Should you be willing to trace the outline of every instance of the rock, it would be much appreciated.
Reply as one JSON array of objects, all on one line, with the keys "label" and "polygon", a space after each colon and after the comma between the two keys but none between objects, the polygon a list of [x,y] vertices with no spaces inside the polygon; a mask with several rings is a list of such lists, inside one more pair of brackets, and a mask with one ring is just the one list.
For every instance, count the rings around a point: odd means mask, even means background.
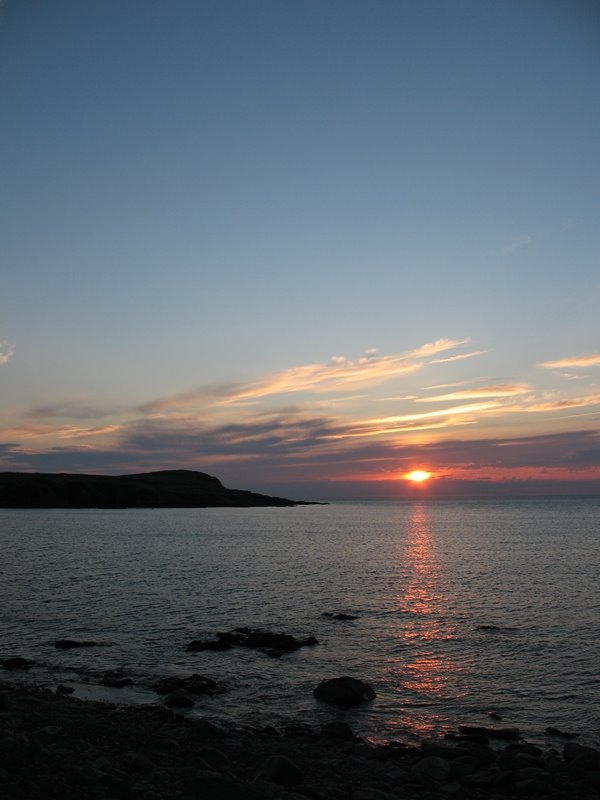
[{"label": "rock", "polygon": [[376,693],[369,684],[360,680],[347,676],[343,676],[321,682],[315,689],[313,693],[316,699],[342,707],[351,707],[372,700],[376,697]]},{"label": "rock", "polygon": [[173,691],[167,695],[164,701],[167,706],[179,708],[190,708],[194,706],[194,700],[184,689],[178,689]]},{"label": "rock", "polygon": [[555,727],[549,726],[545,731],[547,735],[569,739],[573,739],[578,738],[579,734],[563,731]]},{"label": "rock", "polygon": [[303,773],[294,762],[285,756],[279,755],[273,755],[268,757],[259,769],[258,776],[264,780],[284,786],[296,785],[302,782],[303,778]]},{"label": "rock", "polygon": [[134,683],[124,670],[116,669],[118,670],[109,670],[103,673],[100,678],[100,684],[107,687],[116,688],[121,688]]},{"label": "rock", "polygon": [[69,695],[74,693],[74,688],[72,687],[61,684],[59,684],[56,689],[56,694],[63,695]]},{"label": "rock", "polygon": [[504,718],[497,712],[492,710],[488,712],[488,716],[492,719],[496,721],[500,721]]},{"label": "rock", "polygon": [[284,633],[275,633],[247,627],[241,627],[230,631],[218,633],[216,640],[193,640],[186,645],[186,650],[190,652],[213,651],[224,651],[232,649],[234,646],[245,647],[259,650],[272,657],[279,657],[285,653],[292,652],[304,646],[313,646],[319,643],[313,635],[301,640]]},{"label": "rock", "polygon": [[446,780],[450,777],[452,772],[450,763],[447,759],[436,756],[428,756],[414,763],[411,769],[411,774],[426,782],[432,782],[439,783]]},{"label": "rock", "polygon": [[337,613],[325,612],[321,615],[338,621],[352,621],[360,619],[361,617],[341,612]]},{"label": "rock", "polygon": [[323,724],[321,728],[320,734],[322,738],[339,740],[354,741],[354,735],[349,725],[342,721],[335,721]]},{"label": "rock", "polygon": [[233,649],[233,644],[222,639],[215,640],[195,640],[186,644],[186,651],[190,652],[213,651],[225,651]]},{"label": "rock", "polygon": [[204,676],[195,674],[186,677],[174,676],[170,676],[162,679],[153,686],[154,690],[159,694],[168,694],[180,690],[182,690],[190,694],[200,695],[205,694],[214,694],[223,691],[223,688],[219,686],[216,682]]},{"label": "rock", "polygon": [[13,657],[7,659],[2,662],[2,667],[7,670],[12,670],[29,669],[33,662],[21,657]]},{"label": "rock", "polygon": [[292,722],[284,727],[283,734],[285,738],[292,739],[315,739],[316,735],[314,729],[310,726],[306,724],[298,722]]},{"label": "rock", "polygon": [[79,640],[65,639],[61,639],[54,642],[54,647],[58,649],[66,649],[79,648],[99,646],[96,641],[88,640]]},{"label": "rock", "polygon": [[202,747],[197,750],[197,755],[208,768],[222,772],[228,771],[231,766],[231,761],[225,754],[216,748],[206,747]]},{"label": "rock", "polygon": [[192,719],[189,728],[189,736],[192,741],[201,742],[227,739],[228,732],[225,728],[215,724],[206,719]]},{"label": "rock", "polygon": [[313,635],[301,640],[288,634],[282,633],[275,633],[258,629],[253,629],[245,627],[241,627],[228,632],[218,632],[219,640],[228,644],[265,651],[268,655],[278,655],[295,651],[304,646],[313,646],[318,644],[318,640]]},{"label": "rock", "polygon": [[451,762],[452,777],[458,779],[468,775],[472,774],[480,769],[480,762],[475,756],[470,755],[455,758]]},{"label": "rock", "polygon": [[563,753],[563,757],[565,762],[572,766],[580,769],[593,771],[600,770],[600,751],[572,742],[568,742],[564,744]]},{"label": "rock", "polygon": [[511,740],[517,740],[520,736],[520,731],[516,728],[493,728],[478,726],[462,725],[458,727],[459,734],[470,736],[481,736],[500,739]]},{"label": "rock", "polygon": [[363,787],[365,788],[356,789],[351,796],[352,800],[389,800],[390,795],[387,793],[372,787]]},{"label": "rock", "polygon": [[461,757],[470,756],[470,751],[464,748],[450,746],[436,741],[428,740],[422,740],[420,747],[421,751],[424,756],[435,756],[449,760],[453,760]]},{"label": "rock", "polygon": [[502,770],[517,770],[530,767],[541,767],[544,761],[538,756],[523,752],[512,752],[507,750],[498,754],[497,763],[498,767]]}]

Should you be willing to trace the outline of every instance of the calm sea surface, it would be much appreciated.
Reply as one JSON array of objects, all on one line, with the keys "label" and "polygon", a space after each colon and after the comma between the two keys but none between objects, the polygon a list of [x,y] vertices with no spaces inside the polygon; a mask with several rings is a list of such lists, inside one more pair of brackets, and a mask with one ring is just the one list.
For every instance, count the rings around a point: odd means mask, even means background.
[{"label": "calm sea surface", "polygon": [[[335,503],[326,506],[257,509],[0,511],[0,659],[20,655],[37,662],[27,673],[6,673],[6,677],[50,686],[69,682],[79,696],[139,702],[159,702],[149,685],[160,676],[197,672],[228,684],[227,693],[199,701],[194,713],[250,724],[278,724],[290,720],[314,725],[343,715],[358,734],[377,740],[404,739],[444,733],[462,723],[490,725],[489,710],[502,714],[502,725],[518,726],[530,740],[543,741],[546,725],[581,733],[581,742],[600,744],[600,499],[520,500]],[[315,635],[321,644],[276,659],[244,648],[221,653],[186,653],[186,642],[244,625],[300,635]],[[341,713],[314,700],[312,690],[321,680],[346,674],[368,680],[378,693],[373,704]],[[119,667],[130,670],[136,686],[110,691],[96,685],[98,672]],[[66,651],[55,650],[53,641],[64,637],[95,639],[110,646]],[[323,616],[324,612],[356,614],[360,619],[345,623]]]}]

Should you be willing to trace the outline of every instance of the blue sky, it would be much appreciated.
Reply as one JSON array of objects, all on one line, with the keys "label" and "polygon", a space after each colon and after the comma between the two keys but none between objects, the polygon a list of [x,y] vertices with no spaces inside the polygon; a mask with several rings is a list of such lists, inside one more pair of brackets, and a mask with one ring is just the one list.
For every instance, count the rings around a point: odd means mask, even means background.
[{"label": "blue sky", "polygon": [[[0,469],[120,472],[180,466],[202,469],[247,488],[326,482],[369,487],[393,481],[414,463],[432,468],[440,480],[597,480],[600,475],[599,420],[599,122],[600,12],[596,3],[474,0],[450,2],[269,2],[10,0],[0,5],[1,210],[0,223]],[[514,439],[530,443],[518,451],[544,453],[505,464],[496,453]],[[479,453],[465,457],[463,443],[479,442]]]}]

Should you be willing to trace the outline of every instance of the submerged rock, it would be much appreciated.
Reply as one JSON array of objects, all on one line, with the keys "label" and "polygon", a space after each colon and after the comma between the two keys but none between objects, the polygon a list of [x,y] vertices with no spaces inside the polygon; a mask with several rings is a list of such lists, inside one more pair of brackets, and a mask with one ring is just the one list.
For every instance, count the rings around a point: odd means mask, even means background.
[{"label": "submerged rock", "polygon": [[214,651],[225,651],[233,649],[233,644],[223,639],[219,639],[215,640],[194,640],[186,645],[186,650],[189,652]]},{"label": "submerged rock", "polygon": [[349,614],[341,612],[338,613],[324,612],[322,616],[325,617],[340,621],[353,621],[361,618],[358,616]]},{"label": "submerged rock", "polygon": [[13,657],[7,659],[2,662],[2,667],[7,670],[15,670],[28,669],[34,663],[22,657]]},{"label": "submerged rock", "polygon": [[546,733],[547,735],[559,737],[567,739],[573,739],[578,738],[579,734],[575,733],[569,732],[564,731],[555,727],[550,726],[546,728]]},{"label": "submerged rock", "polygon": [[218,684],[214,681],[204,676],[195,674],[186,677],[174,676],[170,676],[162,679],[156,683],[153,687],[157,694],[168,694],[179,691],[183,691],[193,695],[214,694],[224,691],[223,687]]},{"label": "submerged rock", "polygon": [[99,646],[98,642],[91,640],[79,640],[65,639],[61,639],[54,642],[54,647],[58,649],[66,649],[79,648]]},{"label": "submerged rock", "polygon": [[515,740],[520,738],[520,732],[518,728],[492,728],[481,726],[476,726],[462,725],[458,727],[459,733],[466,736],[480,736],[508,740]]},{"label": "submerged rock", "polygon": [[372,687],[367,683],[360,680],[347,676],[343,676],[321,682],[315,689],[313,693],[316,699],[342,707],[349,707],[370,701],[375,698],[376,694]]}]

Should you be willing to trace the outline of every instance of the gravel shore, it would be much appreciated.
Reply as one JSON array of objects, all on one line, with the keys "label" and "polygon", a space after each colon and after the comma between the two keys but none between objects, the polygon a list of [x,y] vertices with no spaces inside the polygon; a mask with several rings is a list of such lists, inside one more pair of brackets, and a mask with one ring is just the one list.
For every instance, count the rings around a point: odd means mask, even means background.
[{"label": "gravel shore", "polygon": [[432,800],[440,798],[470,798],[480,800],[518,796],[563,799],[600,797],[600,752],[571,742],[558,743],[556,749],[544,751],[519,739],[505,744],[495,750],[480,736],[465,737],[459,742],[424,741],[419,748],[395,743],[373,746],[354,736],[344,722],[332,723],[318,730],[292,725],[283,730],[235,728],[227,730],[203,719],[189,719],[163,706],[125,707],[79,700],[42,689],[36,689],[0,683],[0,797],[9,800],[56,798],[63,800],[213,800],[259,800],[263,798],[354,800]]}]

